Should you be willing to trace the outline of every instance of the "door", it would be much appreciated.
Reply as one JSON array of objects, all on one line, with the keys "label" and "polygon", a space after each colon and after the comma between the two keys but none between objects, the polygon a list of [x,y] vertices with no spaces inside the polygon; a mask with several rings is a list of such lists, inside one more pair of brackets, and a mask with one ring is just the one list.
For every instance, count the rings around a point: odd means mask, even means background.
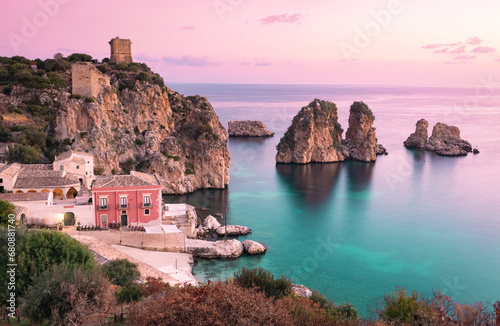
[{"label": "door", "polygon": [[64,226],[70,226],[75,225],[75,222],[74,213],[70,212],[66,212],[68,213],[64,213]]},{"label": "door", "polygon": [[128,216],[126,215],[126,211],[123,211],[121,215],[121,226],[127,226],[128,224]]}]

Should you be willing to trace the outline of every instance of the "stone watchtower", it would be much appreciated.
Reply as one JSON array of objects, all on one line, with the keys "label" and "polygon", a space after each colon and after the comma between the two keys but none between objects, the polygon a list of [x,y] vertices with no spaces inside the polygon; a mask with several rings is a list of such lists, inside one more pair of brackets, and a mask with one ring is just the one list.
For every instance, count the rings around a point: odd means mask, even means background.
[{"label": "stone watchtower", "polygon": [[72,65],[72,94],[90,97],[97,97],[103,88],[110,85],[110,77],[104,74],[97,69],[96,69],[94,65],[88,62],[78,62],[73,64]]},{"label": "stone watchtower", "polygon": [[110,63],[132,63],[131,48],[131,41],[128,39],[121,39],[118,37],[112,39],[109,43],[111,47],[111,52]]}]

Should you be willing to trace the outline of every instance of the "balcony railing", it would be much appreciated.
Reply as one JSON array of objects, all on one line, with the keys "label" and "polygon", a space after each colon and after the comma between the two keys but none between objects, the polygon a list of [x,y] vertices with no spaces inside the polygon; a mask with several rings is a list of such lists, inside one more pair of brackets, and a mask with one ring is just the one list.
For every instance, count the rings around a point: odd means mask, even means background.
[{"label": "balcony railing", "polygon": [[129,209],[129,207],[128,203],[126,204],[119,204],[117,205],[117,209]]},{"label": "balcony railing", "polygon": [[143,202],[141,206],[141,208],[152,208],[153,206],[154,205],[150,202]]},{"label": "balcony railing", "polygon": [[98,205],[97,208],[97,210],[109,210],[109,205]]}]

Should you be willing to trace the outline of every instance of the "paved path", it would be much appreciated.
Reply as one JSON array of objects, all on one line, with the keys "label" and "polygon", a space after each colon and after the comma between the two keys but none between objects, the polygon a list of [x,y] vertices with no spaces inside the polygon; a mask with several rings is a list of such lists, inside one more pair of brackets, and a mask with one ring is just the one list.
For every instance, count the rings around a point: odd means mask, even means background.
[{"label": "paved path", "polygon": [[[107,244],[90,236],[86,236],[69,232],[68,235],[69,235],[78,241],[88,246],[90,250],[94,252],[102,258],[97,261],[101,263],[106,260],[121,259],[127,259],[137,265],[142,279],[146,279],[148,277],[153,277],[162,279],[162,281],[167,282],[171,285],[183,284],[187,282],[193,284],[191,279],[183,279],[180,277],[175,277],[173,276],[182,274],[187,275],[191,275],[189,266],[188,274],[182,270],[177,270],[167,269],[163,271],[147,263],[149,262],[157,266],[166,260],[161,254],[168,254],[170,253],[149,251],[121,246]],[[192,261],[192,258],[188,258],[180,256],[178,258],[178,267],[187,269],[190,264],[185,262]],[[133,251],[123,250],[123,248],[133,249]],[[154,257],[160,257],[157,263],[153,262],[157,259]],[[166,263],[161,266],[162,267],[170,266]],[[188,254],[178,254],[180,255],[191,256]],[[171,262],[173,256],[169,258]],[[128,254],[133,252],[133,255]],[[141,259],[143,256],[145,260]],[[194,277],[191,276],[195,282]],[[159,256],[155,254],[160,254]]]}]

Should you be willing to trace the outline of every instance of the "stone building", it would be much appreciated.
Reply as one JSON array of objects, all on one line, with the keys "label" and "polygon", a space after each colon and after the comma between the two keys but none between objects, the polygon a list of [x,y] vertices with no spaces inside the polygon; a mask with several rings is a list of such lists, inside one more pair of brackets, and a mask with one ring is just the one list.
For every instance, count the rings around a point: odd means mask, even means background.
[{"label": "stone building", "polygon": [[100,72],[92,63],[86,62],[78,62],[73,64],[72,65],[72,94],[84,96],[89,97],[97,97],[103,87],[110,86],[110,77]]},{"label": "stone building", "polygon": [[126,63],[124,64],[132,63],[131,48],[131,41],[128,39],[121,39],[118,37],[112,39],[109,43],[111,47],[111,53],[110,62],[113,63]]}]

